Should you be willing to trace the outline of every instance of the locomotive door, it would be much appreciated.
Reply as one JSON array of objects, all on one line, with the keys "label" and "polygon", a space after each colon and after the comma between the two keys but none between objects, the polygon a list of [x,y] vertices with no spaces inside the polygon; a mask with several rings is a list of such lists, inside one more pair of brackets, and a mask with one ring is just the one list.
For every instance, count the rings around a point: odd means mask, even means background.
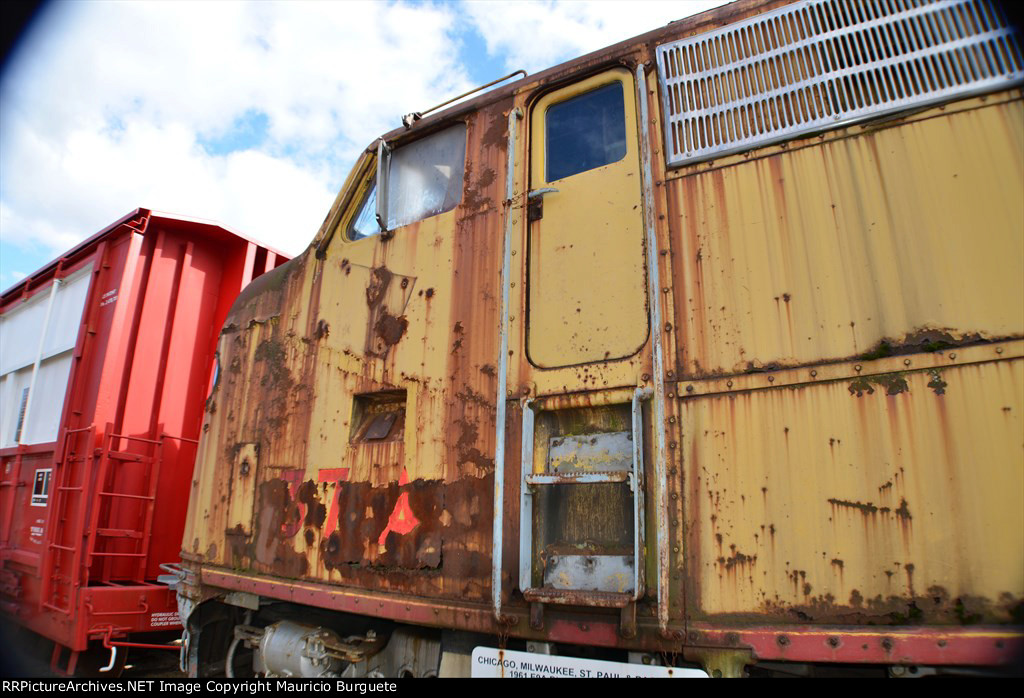
[{"label": "locomotive door", "polygon": [[[635,383],[649,333],[644,225],[636,98],[633,75],[618,67],[545,94],[533,105],[529,117],[529,192],[527,196],[526,350],[537,384],[532,398],[524,402],[521,455],[519,588],[531,607],[531,623],[538,623],[544,604],[619,608],[624,629],[634,627],[636,602],[644,593],[645,548],[644,543],[643,404],[651,395]],[[598,387],[583,406],[566,406],[548,398]],[[597,372],[570,367],[602,362]],[[602,376],[597,386],[587,376]]]},{"label": "locomotive door", "polygon": [[527,353],[532,364],[542,368],[554,368],[630,357],[642,348],[649,334],[644,269],[642,189],[639,166],[635,94],[631,73],[617,68],[543,96],[531,110],[530,192],[528,198],[529,244]]}]

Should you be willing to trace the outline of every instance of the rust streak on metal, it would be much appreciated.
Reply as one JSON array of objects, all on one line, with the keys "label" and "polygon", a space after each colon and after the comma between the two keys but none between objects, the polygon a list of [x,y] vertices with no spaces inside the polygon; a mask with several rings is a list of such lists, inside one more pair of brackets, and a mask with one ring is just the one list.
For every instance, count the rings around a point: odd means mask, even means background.
[{"label": "rust streak on metal", "polygon": [[834,498],[827,499],[827,501],[834,506],[850,508],[858,510],[865,514],[875,514],[880,510],[870,502],[865,503],[842,500]]}]

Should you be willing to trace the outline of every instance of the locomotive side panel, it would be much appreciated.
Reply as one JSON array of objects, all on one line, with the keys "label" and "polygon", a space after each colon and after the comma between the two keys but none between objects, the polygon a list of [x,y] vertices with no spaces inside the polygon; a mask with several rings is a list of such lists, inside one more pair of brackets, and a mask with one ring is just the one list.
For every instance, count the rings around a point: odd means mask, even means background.
[{"label": "locomotive side panel", "polygon": [[[346,671],[370,671],[376,658],[400,654],[411,625],[445,655],[465,655],[461,630],[578,648],[668,651],[729,674],[756,660],[946,665],[1006,663],[1020,647],[1019,616],[1021,539],[1022,281],[1022,118],[1020,92],[961,93],[857,126],[834,118],[809,137],[805,130],[681,167],[673,151],[686,137],[662,134],[663,108],[685,93],[664,91],[661,47],[789,6],[805,13],[823,4],[742,2],[545,72],[384,137],[356,166],[309,252],[240,298],[221,337],[222,380],[211,397],[183,556],[190,563],[179,599],[192,614],[192,670],[214,669],[244,643],[262,663],[283,656],[270,640],[278,633],[392,633],[390,644],[354,657]],[[378,161],[466,123],[464,180],[458,205],[377,235],[371,204]],[[560,116],[577,106],[593,139],[563,133],[558,148],[578,139],[581,164],[549,168]],[[926,4],[918,13],[949,12],[949,6]]]},{"label": "locomotive side panel", "polygon": [[676,318],[687,340],[677,346],[676,364],[681,376],[699,378],[866,357],[922,347],[1022,336],[1024,305],[1018,265],[1024,253],[1024,213],[1016,200],[1022,178],[1019,154],[1024,145],[1024,109],[1017,91],[961,102],[893,123],[849,128],[701,166],[670,174],[666,195],[675,253],[673,272],[680,285]]},{"label": "locomotive side panel", "polygon": [[957,349],[954,361],[946,355],[913,357],[908,368],[902,358],[839,380],[825,379],[807,385],[807,376],[775,377],[783,385],[724,391],[687,400],[682,407],[684,429],[694,436],[684,439],[692,525],[687,566],[695,583],[690,612],[694,620],[762,617],[765,622],[867,624],[1012,622],[1021,607],[1021,568],[1009,551],[1019,550],[1024,522],[1020,505],[1024,474],[1019,466],[1021,411],[1024,387],[1019,343]]},{"label": "locomotive side panel", "polygon": [[683,330],[678,352],[681,440],[689,523],[685,563],[693,581],[688,608],[693,619],[737,614],[789,622],[1009,621],[1019,609],[1024,582],[1018,559],[1004,553],[1024,547],[1020,526],[1022,377],[1016,360],[1024,330],[1024,285],[1018,269],[1024,254],[1024,209],[1012,203],[1024,186],[1019,159],[1024,120],[1019,92],[1014,91],[923,113],[901,122],[832,133],[823,143],[797,142],[728,160],[707,172],[686,172],[666,184],[676,279],[681,282],[676,319]]},{"label": "locomotive side panel", "polygon": [[[185,538],[185,552],[211,564],[285,577],[470,600],[487,598],[492,497],[497,345],[496,325],[499,300],[501,220],[504,104],[466,118],[466,165],[460,202],[451,211],[398,227],[387,240],[378,235],[356,240],[344,239],[353,212],[349,211],[319,259],[313,249],[252,287],[233,308],[219,346],[221,378],[209,401],[202,467],[193,492],[193,524]],[[356,188],[372,187],[373,163],[368,164]]]}]

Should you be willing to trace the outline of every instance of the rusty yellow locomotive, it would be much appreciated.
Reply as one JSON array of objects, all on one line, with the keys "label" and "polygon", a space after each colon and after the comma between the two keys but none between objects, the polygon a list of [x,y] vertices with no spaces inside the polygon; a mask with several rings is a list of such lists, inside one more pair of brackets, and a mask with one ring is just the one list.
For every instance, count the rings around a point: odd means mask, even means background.
[{"label": "rusty yellow locomotive", "polygon": [[1024,587],[1024,111],[1020,42],[999,6],[987,0],[750,2],[742,0],[508,84],[386,134],[364,151],[306,253],[251,283],[235,304],[220,335],[217,379],[208,400],[184,538],[178,598],[186,629],[186,665],[193,674],[305,676],[464,675],[501,671],[503,652],[555,657],[574,672],[594,660],[678,675],[687,668],[715,676],[862,668],[902,675],[1011,664],[1021,652]]}]

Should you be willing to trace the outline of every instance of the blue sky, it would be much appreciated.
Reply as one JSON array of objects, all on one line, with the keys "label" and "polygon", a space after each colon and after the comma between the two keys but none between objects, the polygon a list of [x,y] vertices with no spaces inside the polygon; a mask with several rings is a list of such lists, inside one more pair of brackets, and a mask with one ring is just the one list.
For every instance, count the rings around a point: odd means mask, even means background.
[{"label": "blue sky", "polygon": [[301,2],[131,2],[96,0],[52,2],[35,22],[0,75],[0,288],[4,289],[137,206],[217,221],[294,256],[311,240],[359,152],[382,133],[400,125],[400,114],[423,109],[520,68],[531,73],[723,3],[719,0],[656,0],[643,2],[526,0],[522,1],[382,2],[337,1]]}]

